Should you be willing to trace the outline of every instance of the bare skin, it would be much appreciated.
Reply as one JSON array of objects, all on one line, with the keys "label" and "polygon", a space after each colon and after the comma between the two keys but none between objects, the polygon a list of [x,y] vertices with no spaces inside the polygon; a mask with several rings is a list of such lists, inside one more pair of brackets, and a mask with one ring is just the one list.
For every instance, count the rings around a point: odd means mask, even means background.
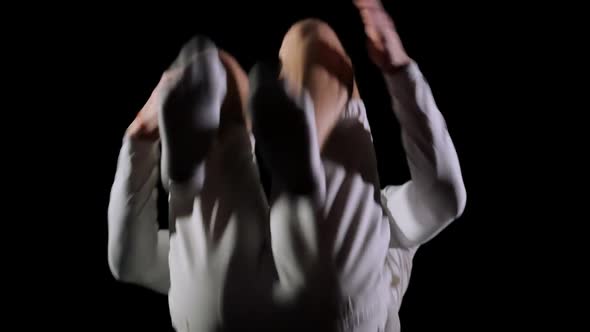
[{"label": "bare skin", "polygon": [[[281,76],[290,82],[294,95],[299,95],[304,88],[308,91],[314,103],[318,142],[322,151],[329,135],[336,125],[347,102],[351,98],[359,98],[359,92],[354,78],[353,67],[351,62],[336,34],[326,23],[315,19],[308,19],[295,23],[287,33],[284,38],[279,54],[282,64]],[[354,3],[357,8],[362,19],[367,37],[367,47],[370,58],[384,73],[392,73],[409,64],[411,60],[403,46],[392,19],[385,10],[379,0],[355,0]]]},{"label": "bare skin", "polygon": [[334,31],[324,22],[314,19],[307,19],[294,24],[285,35],[279,54],[282,65],[281,76],[289,82],[293,95],[300,95],[304,89],[309,93],[314,105],[318,143],[321,149],[330,133],[337,122],[351,94],[358,95],[354,81],[352,64]]},{"label": "bare skin", "polygon": [[[285,36],[279,55],[283,63],[282,74],[294,85],[296,92],[304,87],[309,90],[316,109],[316,122],[320,146],[322,146],[340,114],[330,110],[341,110],[349,96],[358,97],[358,90],[353,79],[351,62],[333,31],[324,22],[305,20],[295,24]],[[367,47],[370,58],[383,72],[392,73],[409,64],[411,59],[406,52],[392,20],[379,0],[353,0],[354,4],[357,8],[362,19],[367,37]],[[234,58],[224,51],[220,51],[220,58],[228,73],[228,94],[222,108],[222,117],[244,121],[250,130],[252,124],[244,111],[247,103],[248,87],[247,76]],[[164,74],[149,98],[127,130],[129,137],[154,141],[159,139],[156,101],[163,85],[178,74],[168,70]],[[244,116],[223,111],[237,109],[238,105]],[[305,31],[311,23],[316,27],[315,31]],[[310,51],[315,46],[315,52]]]},{"label": "bare skin", "polygon": [[369,55],[371,59],[383,72],[392,73],[408,65],[412,61],[406,52],[399,36],[396,30],[393,20],[385,10],[380,0],[354,0],[355,5],[359,11],[365,28],[365,32],[367,36],[367,46]]}]

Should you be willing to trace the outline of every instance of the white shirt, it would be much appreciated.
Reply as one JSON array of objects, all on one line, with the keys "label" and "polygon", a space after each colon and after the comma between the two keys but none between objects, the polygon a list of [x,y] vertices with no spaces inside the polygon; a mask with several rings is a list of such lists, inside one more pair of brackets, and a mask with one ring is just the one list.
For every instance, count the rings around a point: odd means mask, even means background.
[{"label": "white shirt", "polygon": [[[369,255],[384,257],[386,273],[367,281],[367,277],[352,277],[344,281],[353,294],[366,294],[368,289],[388,289],[389,295],[386,302],[387,331],[399,331],[398,311],[409,281],[413,257],[418,247],[439,233],[451,222],[462,214],[466,201],[466,195],[457,155],[442,115],[438,109],[428,85],[416,64],[412,64],[394,74],[384,76],[392,100],[393,108],[402,130],[402,141],[412,179],[399,186],[388,186],[380,191],[373,149],[362,145],[371,143],[370,131],[363,102],[359,99],[350,101],[343,120],[351,119],[349,126],[361,123],[365,131],[357,130],[359,136],[349,135],[350,131],[345,131],[352,144],[345,144],[341,139],[333,149],[327,143],[324,161],[327,183],[326,216],[338,220],[340,229],[335,240],[346,254],[344,261],[362,264],[357,258]],[[116,278],[142,285],[165,294],[170,290],[169,262],[170,236],[166,230],[158,230],[156,204],[159,156],[158,144],[135,141],[125,137],[120,153],[109,206],[109,265]],[[362,229],[372,241],[364,245],[362,237],[352,239],[345,234],[358,232],[359,225],[365,225],[362,219],[373,220],[371,229]],[[368,245],[376,251],[367,250]]]}]

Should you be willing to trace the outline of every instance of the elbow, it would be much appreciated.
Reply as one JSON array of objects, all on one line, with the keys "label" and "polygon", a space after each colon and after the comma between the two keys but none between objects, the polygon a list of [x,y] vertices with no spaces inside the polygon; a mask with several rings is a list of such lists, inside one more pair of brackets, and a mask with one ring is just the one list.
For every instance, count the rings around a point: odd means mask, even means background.
[{"label": "elbow", "polygon": [[115,280],[123,282],[133,282],[133,277],[131,272],[132,270],[129,265],[128,260],[125,256],[119,253],[115,253],[114,250],[109,249],[108,259],[108,263],[110,271]]},{"label": "elbow", "polygon": [[126,215],[127,210],[121,208],[116,204],[110,204],[108,211],[108,235],[107,254],[108,264],[111,274],[117,281],[128,282],[133,281],[133,269],[131,265],[132,260],[130,256],[128,238],[128,231],[125,226],[129,224],[128,215]]},{"label": "elbow", "polygon": [[109,259],[109,267],[111,274],[114,278],[115,280],[119,281],[123,281],[123,279],[127,279],[125,277],[124,268],[116,263],[112,263]]},{"label": "elbow", "polygon": [[457,219],[463,215],[466,206],[467,198],[466,190],[464,185],[461,180],[460,183],[456,183],[442,184],[440,187],[438,196],[441,200],[439,205],[441,212],[437,213],[445,220],[445,223]]},{"label": "elbow", "polygon": [[455,185],[454,190],[452,210],[452,216],[454,220],[462,216],[465,210],[467,201],[467,195],[465,187],[461,181],[460,185]]},{"label": "elbow", "polygon": [[138,276],[136,259],[134,259],[133,254],[128,247],[125,242],[119,241],[115,241],[118,239],[109,238],[107,258],[110,271],[115,280],[123,282],[134,283],[138,281],[137,274]]},{"label": "elbow", "polygon": [[114,279],[120,282],[136,284],[142,284],[141,274],[138,273],[137,267],[130,263],[132,261],[124,255],[109,255],[109,268],[112,275]]},{"label": "elbow", "polygon": [[401,231],[396,239],[401,246],[407,248],[412,248],[427,242],[438,234],[447,227],[450,223],[462,216],[466,206],[466,190],[462,183],[460,185],[445,183],[440,183],[430,192],[435,195],[427,195],[431,199],[425,204],[431,208],[420,208],[413,217],[419,222],[415,222],[415,227],[404,227]]},{"label": "elbow", "polygon": [[467,201],[467,195],[464,186],[462,186],[462,188],[458,201],[457,208],[457,212],[455,217],[458,218],[462,216],[465,210]]},{"label": "elbow", "polygon": [[423,224],[427,230],[427,238],[422,238],[418,235],[423,235],[420,231],[418,234],[414,240],[416,242],[423,242],[432,236],[432,229],[437,230],[436,234],[455,220],[459,218],[463,215],[466,205],[466,191],[463,183],[440,182],[433,188],[429,208],[423,210],[424,214],[421,215],[421,219],[424,220]]}]

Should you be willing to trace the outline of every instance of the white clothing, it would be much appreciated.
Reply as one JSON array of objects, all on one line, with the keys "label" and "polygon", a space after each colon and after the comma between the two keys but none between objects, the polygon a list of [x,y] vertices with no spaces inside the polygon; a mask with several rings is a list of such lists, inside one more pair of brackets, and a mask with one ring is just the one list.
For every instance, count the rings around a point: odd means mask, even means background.
[{"label": "white clothing", "polygon": [[[158,230],[156,218],[156,186],[158,174],[158,148],[156,143],[139,142],[124,138],[109,204],[109,264],[115,278],[139,284],[168,295],[173,324],[178,331],[204,331],[219,326],[221,320],[239,316],[228,304],[238,298],[248,317],[256,317],[255,303],[266,303],[273,295],[273,286],[277,281],[285,292],[294,292],[311,279],[306,273],[314,269],[328,274],[335,267],[334,280],[322,280],[317,286],[333,285],[341,298],[344,314],[336,313],[340,329],[346,331],[400,331],[398,311],[409,280],[413,257],[418,247],[436,235],[463,212],[466,196],[457,155],[444,120],[435,103],[429,87],[416,64],[412,63],[406,68],[385,78],[402,131],[402,139],[412,179],[401,186],[388,186],[380,190],[370,132],[363,101],[351,100],[343,119],[326,145],[326,153],[322,156],[326,177],[326,200],[317,217],[305,201],[283,197],[277,199],[270,210],[270,236],[268,221],[269,210],[260,185],[248,133],[241,129],[214,148],[208,159],[206,184],[200,196],[185,192],[181,186],[170,187],[171,234],[164,230]],[[273,275],[273,262],[265,255],[264,239],[269,237],[277,275]]]}]

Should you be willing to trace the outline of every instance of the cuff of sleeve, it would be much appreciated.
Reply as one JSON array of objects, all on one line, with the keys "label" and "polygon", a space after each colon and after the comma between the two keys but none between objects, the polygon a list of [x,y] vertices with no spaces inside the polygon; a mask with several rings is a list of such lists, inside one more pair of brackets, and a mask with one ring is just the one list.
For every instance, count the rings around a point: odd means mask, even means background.
[{"label": "cuff of sleeve", "polygon": [[417,126],[422,128],[424,124],[424,113],[431,113],[431,110],[435,109],[436,105],[432,104],[433,100],[425,80],[417,64],[413,61],[393,74],[384,74],[388,91],[392,101],[393,111],[403,127],[410,128]]},{"label": "cuff of sleeve", "polygon": [[422,75],[418,65],[415,61],[411,61],[409,64],[403,67],[393,73],[385,73],[384,75],[386,84],[391,95],[395,97],[402,93],[406,92],[407,89],[413,85],[412,83],[420,79],[421,79]]}]

